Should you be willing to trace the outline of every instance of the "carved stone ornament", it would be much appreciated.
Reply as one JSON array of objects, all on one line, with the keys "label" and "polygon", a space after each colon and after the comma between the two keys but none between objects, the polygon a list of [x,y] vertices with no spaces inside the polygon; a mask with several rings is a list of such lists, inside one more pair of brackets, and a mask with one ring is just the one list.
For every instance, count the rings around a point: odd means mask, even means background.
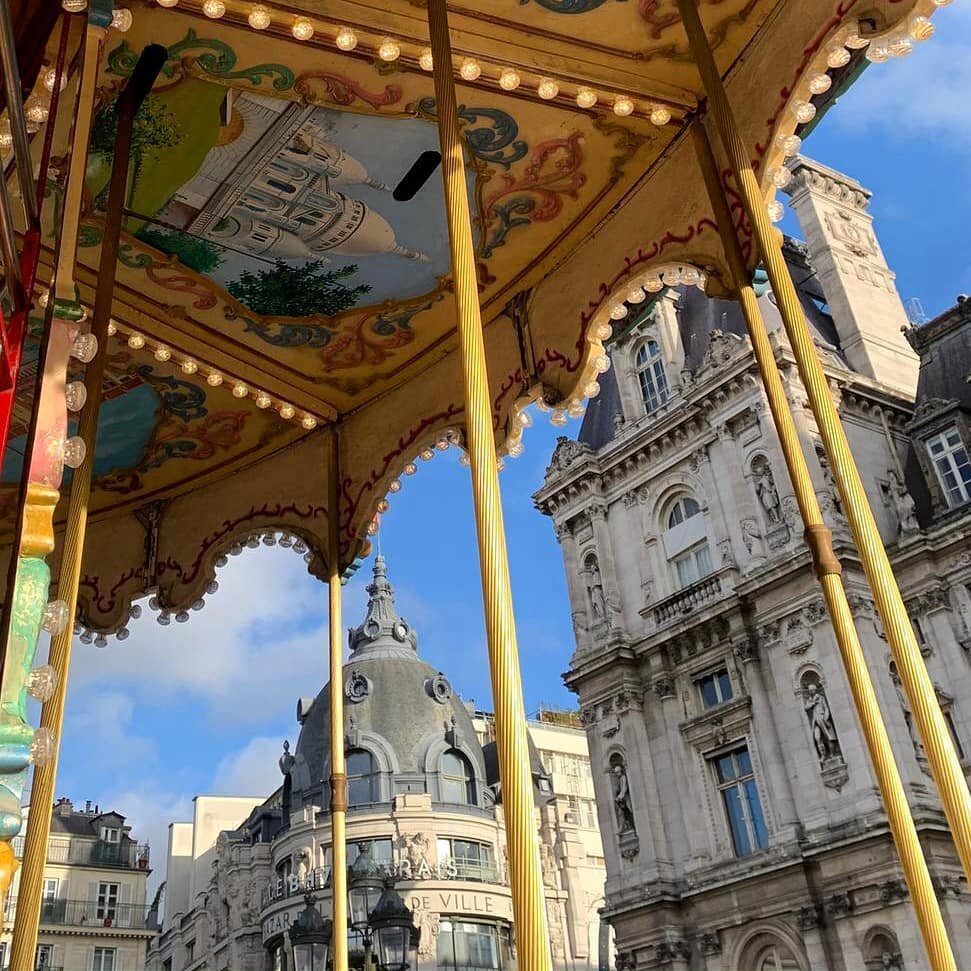
[{"label": "carved stone ornament", "polygon": [[426,689],[431,698],[438,703],[444,705],[451,699],[453,691],[450,683],[446,677],[440,672],[435,676],[426,681]]},{"label": "carved stone ornament", "polygon": [[698,940],[699,948],[703,954],[720,954],[722,947],[719,933],[717,932],[708,932],[701,934]]},{"label": "carved stone ornament", "polygon": [[617,952],[615,962],[616,971],[636,971],[636,957],[633,951]]},{"label": "carved stone ornament", "polygon": [[800,616],[796,616],[789,619],[786,626],[785,643],[787,651],[792,655],[803,655],[813,643],[813,633]]},{"label": "carved stone ornament", "polygon": [[745,638],[735,644],[734,649],[734,654],[738,662],[742,664],[757,662],[759,659],[759,642],[758,637],[753,635]]},{"label": "carved stone ornament", "polygon": [[582,458],[591,454],[590,448],[583,443],[564,436],[559,436],[550,464],[546,471],[547,478],[557,473],[565,471],[577,461]]},{"label": "carved stone ornament", "polygon": [[689,943],[682,939],[673,939],[659,942],[654,945],[655,955],[655,960],[661,963],[669,963],[679,959],[686,959],[691,957],[691,948]]},{"label": "carved stone ornament", "polygon": [[614,712],[610,712],[605,714],[600,723],[601,733],[604,738],[611,738],[617,734],[620,730],[620,720],[618,715]]},{"label": "carved stone ornament", "polygon": [[853,901],[849,893],[837,893],[828,898],[825,904],[826,914],[833,918],[841,918],[850,914],[854,908]]},{"label": "carved stone ornament", "polygon": [[345,682],[345,697],[352,704],[357,704],[364,701],[370,695],[372,686],[369,679],[358,671],[352,669]]},{"label": "carved stone ornament", "polygon": [[796,925],[801,931],[808,931],[819,927],[822,923],[819,909],[815,906],[811,905],[807,905],[800,908],[795,912],[794,917]]},{"label": "carved stone ornament", "polygon": [[674,697],[674,689],[671,677],[661,676],[654,680],[652,686],[655,693],[659,699],[663,700]]},{"label": "carved stone ornament", "polygon": [[881,901],[885,905],[904,900],[908,897],[908,889],[904,880],[898,878],[887,880],[881,887]]}]

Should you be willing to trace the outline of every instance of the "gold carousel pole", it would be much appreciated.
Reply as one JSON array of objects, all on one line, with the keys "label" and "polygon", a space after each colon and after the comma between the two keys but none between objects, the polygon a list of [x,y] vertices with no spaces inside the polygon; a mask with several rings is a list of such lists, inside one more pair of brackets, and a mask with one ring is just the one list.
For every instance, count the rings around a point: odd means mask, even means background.
[{"label": "gold carousel pole", "polygon": [[518,950],[518,966],[526,971],[551,971],[551,960],[534,813],[532,779],[499,486],[496,455],[462,142],[459,129],[445,0],[427,0],[453,277],[464,381],[467,433],[495,714],[503,812],[509,851],[512,900]]},{"label": "gold carousel pole", "polygon": [[691,126],[692,137],[756,360],[760,369],[769,406],[805,528],[805,536],[826,601],[864,735],[887,812],[889,824],[902,863],[932,971],[951,971],[956,967],[939,906],[900,777],[843,586],[840,565],[832,549],[831,532],[824,522],[795,424],[791,414],[771,346],[719,178],[717,164],[703,123],[700,119]]},{"label": "gold carousel pole", "polygon": [[[56,743],[50,760],[34,768],[22,868],[10,959],[10,971],[31,971],[35,966],[43,881],[71,654],[72,641],[96,445],[98,420],[107,355],[107,339],[119,238],[122,223],[134,116],[168,55],[166,49],[154,44],[145,49],[118,100],[118,129],[109,192],[91,331],[98,341],[98,352],[85,371],[86,399],[79,418],[78,433],[85,445],[85,458],[72,476],[57,594],[67,604],[69,621],[61,633],[52,636],[48,660],[57,678],[56,690],[42,708],[41,726],[49,729]],[[73,160],[65,193],[65,212],[79,212],[101,44],[106,30],[90,24],[85,37],[85,48],[71,156]],[[66,227],[61,244],[57,272],[58,292],[69,294],[63,299],[75,301],[73,286],[67,287],[64,281],[72,281],[77,239],[76,226]]]},{"label": "gold carousel pole", "polygon": [[779,234],[772,227],[757,180],[741,138],[699,16],[695,0],[678,0],[679,9],[702,81],[766,269],[794,355],[851,528],[853,537],[933,774],[964,871],[971,880],[971,795],[916,640],[862,483],[782,253]]},{"label": "gold carousel pole", "polygon": [[339,490],[340,459],[339,452],[339,435],[335,424],[330,431],[331,449],[328,490],[329,669],[331,784],[330,806],[332,833],[332,931],[331,962],[332,971],[348,971],[346,829],[347,794],[344,743],[342,612],[342,592],[340,563]]}]

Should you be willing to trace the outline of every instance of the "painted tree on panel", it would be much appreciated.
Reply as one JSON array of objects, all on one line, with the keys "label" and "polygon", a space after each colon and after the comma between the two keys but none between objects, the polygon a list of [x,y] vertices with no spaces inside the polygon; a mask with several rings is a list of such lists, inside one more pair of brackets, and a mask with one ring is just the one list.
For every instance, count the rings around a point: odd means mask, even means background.
[{"label": "painted tree on panel", "polygon": [[341,282],[355,274],[359,268],[354,264],[328,271],[323,271],[324,263],[320,260],[311,261],[299,266],[293,266],[277,259],[272,269],[260,269],[255,273],[245,270],[239,278],[228,285],[229,292],[248,308],[260,314],[282,316],[335,315],[354,306],[359,297],[369,292],[371,287],[365,284],[350,287]]}]

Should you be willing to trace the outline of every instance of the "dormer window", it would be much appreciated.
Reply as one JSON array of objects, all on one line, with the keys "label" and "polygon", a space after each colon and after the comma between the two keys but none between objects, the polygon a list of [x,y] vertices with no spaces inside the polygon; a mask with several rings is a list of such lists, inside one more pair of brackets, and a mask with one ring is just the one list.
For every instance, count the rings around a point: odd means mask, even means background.
[{"label": "dormer window", "polygon": [[658,409],[668,401],[669,391],[660,346],[655,340],[647,340],[638,350],[635,361],[637,374],[645,410],[649,414]]},{"label": "dormer window", "polygon": [[475,805],[474,773],[468,759],[460,752],[454,749],[450,749],[442,757],[440,779],[441,800],[445,803]]},{"label": "dormer window", "polygon": [[926,447],[945,495],[949,507],[955,507],[971,500],[971,463],[957,427],[953,426],[927,440]]},{"label": "dormer window", "polygon": [[114,843],[118,843],[120,838],[120,830],[116,827],[101,826],[100,839],[105,842]]}]

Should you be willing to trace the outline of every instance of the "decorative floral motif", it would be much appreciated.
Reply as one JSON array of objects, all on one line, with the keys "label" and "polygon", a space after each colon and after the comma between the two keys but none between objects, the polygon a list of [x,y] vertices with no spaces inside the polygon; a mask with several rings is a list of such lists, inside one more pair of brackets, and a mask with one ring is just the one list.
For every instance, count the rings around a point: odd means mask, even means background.
[{"label": "decorative floral motif", "polygon": [[[321,71],[310,71],[299,74],[293,85],[293,91],[315,104],[332,104],[344,106],[350,106],[359,100],[376,109],[394,105],[400,101],[403,92],[401,86],[396,84],[387,84],[381,92],[371,92],[355,81],[342,75]],[[320,82],[320,90],[314,82]]]},{"label": "decorative floral motif", "polygon": [[[526,142],[518,138],[519,128],[515,119],[504,111],[494,108],[470,108],[460,104],[458,110],[459,120],[465,124],[462,134],[474,158],[482,162],[497,165],[507,170],[516,162],[526,157],[529,149]],[[437,117],[437,106],[434,97],[425,97],[410,108],[419,116],[434,121]],[[475,127],[480,118],[491,123],[487,126]]]}]

